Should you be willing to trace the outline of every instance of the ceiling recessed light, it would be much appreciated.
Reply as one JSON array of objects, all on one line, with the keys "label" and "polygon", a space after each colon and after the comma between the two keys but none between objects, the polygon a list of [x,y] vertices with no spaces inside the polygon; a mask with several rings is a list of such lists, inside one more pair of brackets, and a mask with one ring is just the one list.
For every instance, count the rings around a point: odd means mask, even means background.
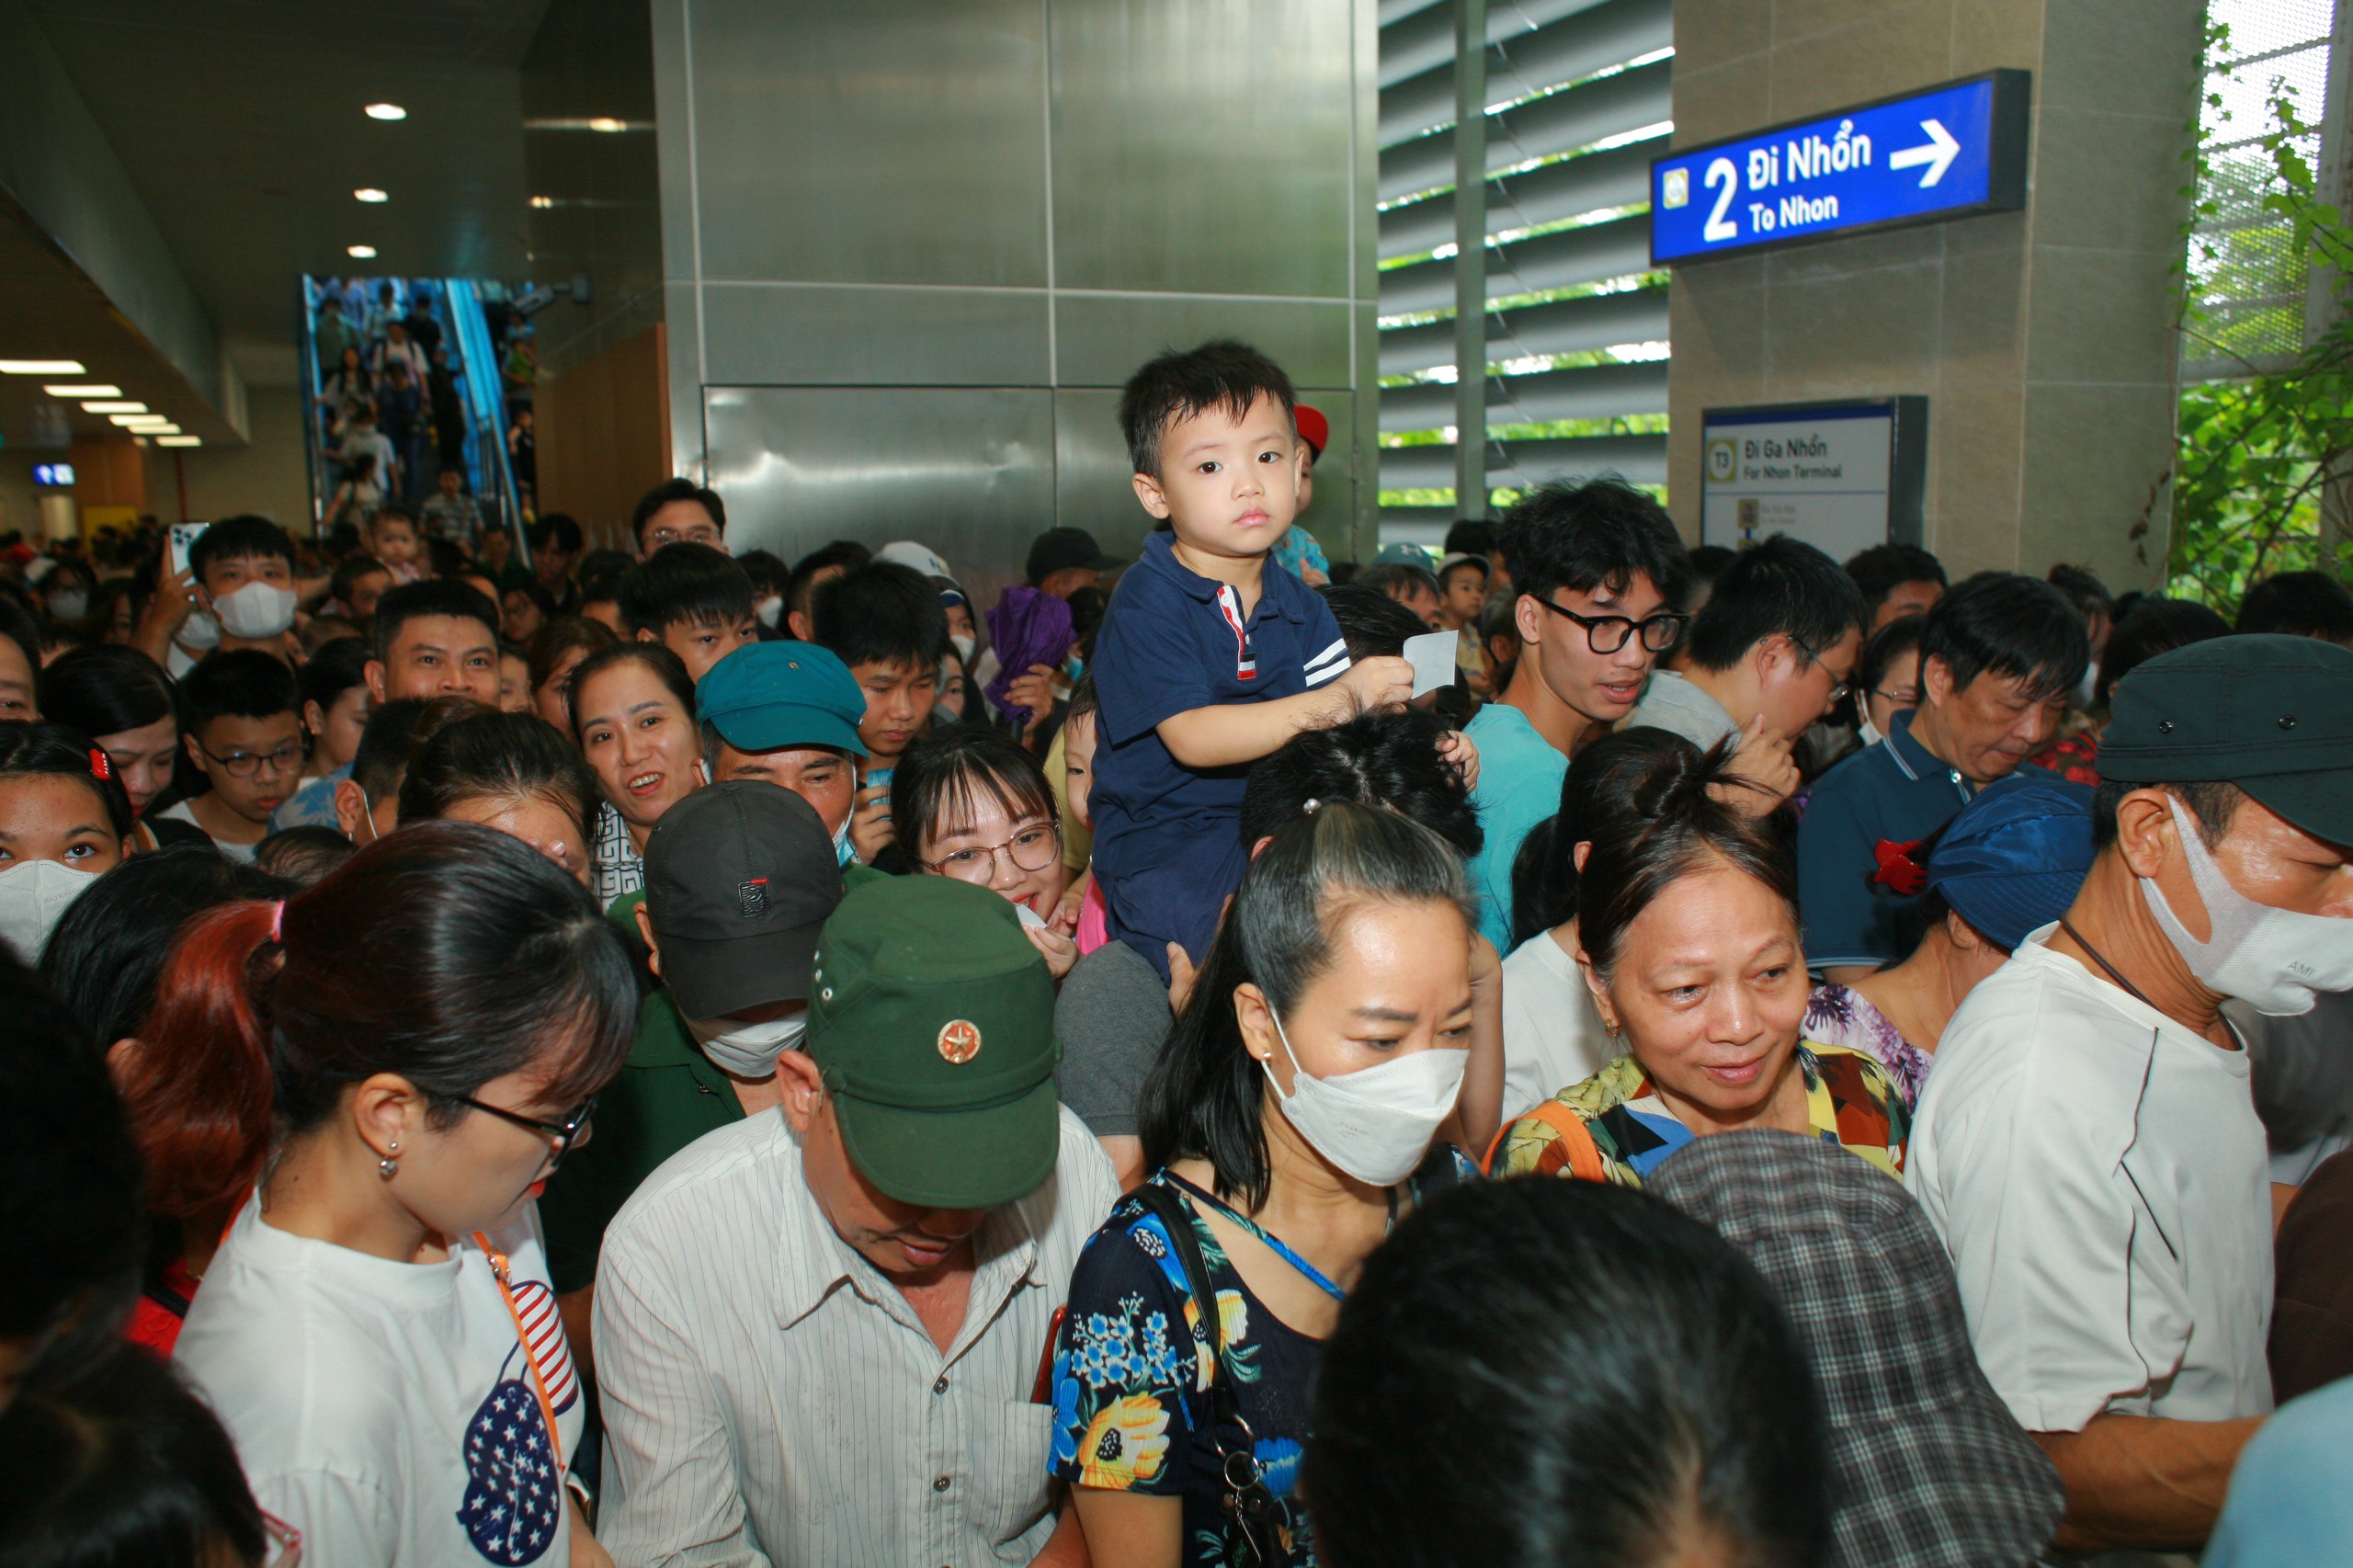
[{"label": "ceiling recessed light", "polygon": [[624,120],[609,117],[597,117],[588,119],[588,129],[594,131],[608,133],[621,132],[628,128]]},{"label": "ceiling recessed light", "polygon": [[151,425],[143,425],[131,427],[134,434],[160,437],[176,436],[181,433],[181,427],[170,421],[164,421]]},{"label": "ceiling recessed light", "polygon": [[150,412],[147,405],[141,402],[99,400],[83,403],[85,412],[96,414],[120,415],[137,415]]},{"label": "ceiling recessed light", "polygon": [[161,416],[146,414],[117,414],[108,416],[113,424],[127,427],[136,425],[149,422]]},{"label": "ceiling recessed light", "polygon": [[51,384],[43,387],[43,392],[50,396],[63,398],[114,398],[121,395],[119,387],[108,385]]},{"label": "ceiling recessed light", "polygon": [[355,199],[365,203],[383,203],[389,199],[388,195],[384,190],[372,187],[360,187],[353,191]]},{"label": "ceiling recessed light", "polygon": [[365,244],[353,244],[347,247],[347,253],[349,256],[359,259],[372,259],[378,255],[376,247]]},{"label": "ceiling recessed light", "polygon": [[542,195],[536,195],[529,198],[529,205],[534,209],[544,210],[551,209],[556,203],[552,197]]},{"label": "ceiling recessed light", "polygon": [[408,111],[401,106],[385,101],[366,106],[365,112],[371,119],[386,121],[395,121],[404,119]]},{"label": "ceiling recessed light", "polygon": [[85,369],[82,362],[67,359],[0,359],[0,374],[67,376],[85,374]]},{"label": "ceiling recessed light", "polygon": [[200,437],[192,435],[176,434],[158,437],[155,443],[158,447],[172,448],[193,448],[202,445]]}]

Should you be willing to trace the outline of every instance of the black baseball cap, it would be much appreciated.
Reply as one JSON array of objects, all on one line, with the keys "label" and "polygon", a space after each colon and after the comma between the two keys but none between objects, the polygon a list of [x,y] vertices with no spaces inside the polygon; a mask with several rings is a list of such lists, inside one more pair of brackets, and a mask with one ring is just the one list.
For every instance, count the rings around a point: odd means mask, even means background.
[{"label": "black baseball cap", "polygon": [[2130,784],[2232,782],[2293,825],[2333,845],[2353,845],[2353,650],[2317,639],[2271,633],[2219,637],[2168,652],[2138,665],[2116,686],[2097,759],[2102,778]]},{"label": "black baseball cap", "polygon": [[715,784],[689,794],[665,812],[644,851],[645,910],[659,949],[660,973],[683,1015],[712,1019],[767,1004],[809,998],[813,957],[824,924],[843,899],[844,888],[835,845],[815,811],[801,795],[764,781],[738,780]]},{"label": "black baseball cap", "polygon": [[1045,531],[1034,540],[1028,554],[1025,569],[1028,583],[1034,586],[1056,572],[1070,569],[1108,570],[1121,564],[1120,561],[1105,555],[1089,531],[1073,527],[1059,527]]}]

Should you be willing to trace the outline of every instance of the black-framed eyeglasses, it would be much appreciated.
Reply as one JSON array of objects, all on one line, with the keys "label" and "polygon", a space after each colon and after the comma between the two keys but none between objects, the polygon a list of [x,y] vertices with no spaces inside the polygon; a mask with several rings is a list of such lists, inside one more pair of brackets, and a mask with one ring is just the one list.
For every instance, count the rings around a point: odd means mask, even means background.
[{"label": "black-framed eyeglasses", "polygon": [[563,1154],[581,1142],[580,1133],[590,1124],[598,1098],[592,1095],[558,1122],[541,1121],[461,1094],[450,1096],[458,1102],[537,1133],[550,1141],[551,1146],[546,1171],[552,1174]]},{"label": "black-framed eyeglasses", "polygon": [[266,761],[273,772],[281,773],[300,769],[305,755],[304,745],[300,740],[288,742],[267,753],[232,752],[226,756],[213,753],[199,740],[197,744],[200,751],[233,777],[241,778],[256,777]]},{"label": "black-framed eyeglasses", "polygon": [[1893,691],[1873,687],[1869,689],[1870,694],[1899,707],[1913,707],[1917,705],[1921,699],[1920,690],[1915,687]]},{"label": "black-framed eyeglasses", "polygon": [[1643,648],[1651,652],[1664,652],[1673,647],[1690,617],[1680,612],[1662,611],[1638,621],[1627,617],[1615,615],[1587,616],[1568,609],[1540,596],[1531,596],[1545,608],[1584,627],[1591,652],[1603,654],[1618,653],[1638,632]]},{"label": "black-framed eyeglasses", "polygon": [[1045,869],[1062,856],[1062,845],[1058,828],[1051,824],[1039,824],[1018,830],[1010,840],[996,845],[959,849],[923,865],[933,873],[985,885],[994,875],[996,856],[1002,851],[1017,869],[1033,872]]}]

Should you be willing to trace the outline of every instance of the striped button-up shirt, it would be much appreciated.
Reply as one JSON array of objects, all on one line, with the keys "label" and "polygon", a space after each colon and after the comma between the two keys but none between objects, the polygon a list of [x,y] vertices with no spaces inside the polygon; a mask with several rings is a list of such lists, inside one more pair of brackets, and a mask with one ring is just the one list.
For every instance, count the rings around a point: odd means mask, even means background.
[{"label": "striped button-up shirt", "polygon": [[699,1138],[649,1178],[608,1228],[598,1271],[593,1336],[608,1445],[598,1538],[620,1564],[786,1564],[951,1568],[1030,1561],[1052,1531],[1048,1473],[1051,1407],[1029,1402],[1077,1255],[1119,1197],[1111,1167],[1084,1124],[1063,1109],[1056,1174],[1035,1193],[990,1215],[975,1236],[977,1263],[963,1325],[943,1354],[898,1290],[837,1235],[805,1185],[796,1134],[776,1110]]}]

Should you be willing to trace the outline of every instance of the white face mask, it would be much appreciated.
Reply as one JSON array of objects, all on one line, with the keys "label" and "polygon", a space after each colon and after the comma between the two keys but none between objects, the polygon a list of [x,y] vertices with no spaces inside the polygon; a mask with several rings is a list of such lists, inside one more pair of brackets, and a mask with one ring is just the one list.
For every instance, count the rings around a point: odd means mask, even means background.
[{"label": "white face mask", "polygon": [[0,873],[0,941],[5,941],[28,966],[36,965],[50,934],[69,906],[97,880],[98,873],[80,870],[51,859],[23,861]]},{"label": "white face mask", "polygon": [[762,599],[756,606],[756,612],[760,622],[770,630],[779,627],[784,603],[780,597],[772,596]]},{"label": "white face mask", "polygon": [[279,636],[291,627],[299,597],[294,589],[279,587],[263,581],[253,581],[213,601],[221,628],[228,633],[246,640]]},{"label": "white face mask", "polygon": [[192,612],[175,635],[175,641],[185,649],[198,653],[218,647],[222,634],[221,623],[210,613],[199,609]]},{"label": "white face mask", "polygon": [[961,662],[966,669],[970,670],[977,647],[977,638],[975,634],[962,633],[952,633],[950,637],[951,645],[955,648]]},{"label": "white face mask", "polygon": [[1873,722],[1866,710],[1859,719],[1858,732],[1862,745],[1866,747],[1875,744],[1885,737]]},{"label": "white face mask", "polygon": [[2154,879],[2139,878],[2143,896],[2159,924],[2200,982],[2222,995],[2240,998],[2268,1016],[2294,1016],[2310,1012],[2319,992],[2353,991],[2353,919],[2317,916],[2261,904],[2232,887],[2206,847],[2194,820],[2177,800],[2168,801],[2194,883],[2208,913],[2212,935],[2200,943],[2177,920]]},{"label": "white face mask", "polygon": [[77,591],[60,591],[51,594],[48,600],[50,612],[52,618],[61,621],[79,620],[88,611],[88,597],[85,592]]},{"label": "white face mask", "polygon": [[805,1005],[785,1017],[757,1024],[736,1024],[725,1019],[705,1020],[680,1015],[688,1031],[713,1063],[736,1077],[756,1081],[773,1075],[779,1054],[797,1046],[805,1029],[807,1015]]},{"label": "white face mask", "polygon": [[1301,1068],[1270,1004],[1267,1010],[1294,1070],[1293,1091],[1285,1097],[1267,1062],[1261,1062],[1285,1116],[1307,1142],[1341,1171],[1369,1185],[1390,1187],[1410,1175],[1425,1157],[1438,1128],[1454,1108],[1468,1059],[1467,1050],[1429,1048],[1328,1079],[1316,1078]]}]

